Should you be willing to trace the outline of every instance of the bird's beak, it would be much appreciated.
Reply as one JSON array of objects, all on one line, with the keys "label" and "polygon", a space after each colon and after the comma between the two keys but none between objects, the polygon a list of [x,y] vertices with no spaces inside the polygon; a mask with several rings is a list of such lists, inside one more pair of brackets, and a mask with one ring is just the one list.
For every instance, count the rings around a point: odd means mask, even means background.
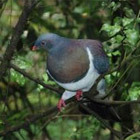
[{"label": "bird's beak", "polygon": [[38,49],[36,48],[38,47],[34,46],[32,47],[32,51],[34,51]]}]

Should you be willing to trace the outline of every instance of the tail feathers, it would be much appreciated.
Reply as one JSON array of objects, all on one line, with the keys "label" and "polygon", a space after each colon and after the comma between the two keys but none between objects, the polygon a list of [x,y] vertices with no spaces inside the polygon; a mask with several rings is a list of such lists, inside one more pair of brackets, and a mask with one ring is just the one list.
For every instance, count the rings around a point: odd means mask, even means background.
[{"label": "tail feathers", "polygon": [[[118,122],[122,121],[121,120],[121,119],[117,113],[117,111],[115,110],[116,109],[107,105],[105,105],[98,103],[92,102],[88,102],[90,103],[86,103],[86,106],[90,109],[96,113],[102,118],[106,120]],[[82,113],[87,114],[88,114],[90,113],[86,111],[86,110],[81,107],[79,107],[79,109]]]}]

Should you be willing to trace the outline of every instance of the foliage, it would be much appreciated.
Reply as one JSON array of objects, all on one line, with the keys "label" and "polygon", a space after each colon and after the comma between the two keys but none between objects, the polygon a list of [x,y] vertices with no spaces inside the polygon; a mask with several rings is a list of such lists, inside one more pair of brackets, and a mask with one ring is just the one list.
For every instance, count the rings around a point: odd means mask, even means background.
[{"label": "foliage", "polygon": [[[107,87],[107,93],[111,93],[110,98],[118,100],[125,100],[129,101],[136,100],[140,98],[140,52],[140,0],[135,1],[133,0],[120,1],[112,0],[99,0],[101,1],[91,0],[86,1],[84,0],[41,0],[33,10],[29,18],[23,33],[16,49],[16,52],[11,62],[27,72],[32,76],[40,79],[48,85],[56,88],[60,88],[46,74],[45,70],[46,58],[46,53],[40,51],[36,52],[31,52],[31,47],[38,36],[45,32],[51,32],[72,38],[82,38],[97,39],[102,41],[106,52],[110,61],[110,70],[116,69],[117,70],[106,75]],[[16,126],[25,122],[28,117],[36,115],[47,109],[49,109],[57,104],[58,98],[54,92],[39,85],[28,79],[15,70],[10,69],[4,79],[0,83],[0,131],[1,132],[7,128]],[[84,114],[74,113],[78,111],[74,108],[71,114],[67,108],[62,113],[65,115],[57,114],[53,119],[53,114],[46,118],[43,118],[36,122],[31,124],[27,127],[21,129],[6,136],[0,138],[4,140],[13,140],[17,139],[21,140],[26,139],[43,139],[47,138],[49,140],[87,140],[98,139],[107,140],[111,134],[106,129],[102,128],[102,124],[95,119],[92,115],[84,117]],[[5,0],[0,1],[0,35],[1,33],[0,42],[0,56],[3,56],[6,49],[12,36],[13,29],[15,26],[23,9],[24,1],[12,0],[9,1]],[[139,111],[139,105],[131,106],[132,112],[124,113],[124,109],[120,109],[120,115],[124,118],[130,117],[128,130],[132,129],[133,135],[125,139],[127,140],[137,139],[135,137],[139,137],[139,133],[134,133],[139,131],[139,124],[137,122],[140,116]],[[123,132],[123,123],[114,123],[113,127]],[[116,137],[111,140],[117,139]]]}]

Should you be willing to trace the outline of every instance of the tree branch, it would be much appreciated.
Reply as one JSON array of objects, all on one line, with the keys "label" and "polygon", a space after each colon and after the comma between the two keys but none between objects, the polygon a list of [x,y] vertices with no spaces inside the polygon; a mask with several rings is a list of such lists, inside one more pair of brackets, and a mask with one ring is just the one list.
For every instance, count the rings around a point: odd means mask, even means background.
[{"label": "tree branch", "polygon": [[40,80],[35,78],[31,76],[23,70],[18,67],[15,65],[11,63],[10,66],[12,68],[16,71],[20,73],[24,76],[38,84],[39,84],[45,88],[49,89],[56,92],[57,93],[61,93],[59,89],[53,87],[46,84]]},{"label": "tree branch", "polygon": [[[59,89],[53,87],[46,84],[40,80],[35,78],[31,76],[29,75],[31,74],[29,74],[22,69],[15,65],[11,63],[10,62],[9,67],[14,69],[14,70],[18,72],[32,81],[33,81],[38,84],[39,84],[45,88],[49,89],[56,92],[57,93],[61,93]],[[2,61],[2,59],[0,56],[0,61]]]},{"label": "tree branch", "polygon": [[[39,120],[41,120],[41,119],[50,115],[54,113],[55,116],[57,112],[58,114],[58,109],[55,105],[55,107],[53,107],[44,111],[40,113],[34,114],[29,117],[25,118],[25,119],[24,123],[16,125],[12,127],[5,128],[5,130],[0,131],[0,136],[4,136],[10,133],[20,130],[20,129],[28,127],[30,124],[34,123]],[[70,102],[75,100],[75,97],[73,97],[69,99],[66,101],[66,104],[70,103]]]},{"label": "tree branch", "polygon": [[24,123],[16,125],[12,127],[9,127],[2,131],[0,131],[0,136],[4,136],[10,133],[20,130],[22,128],[26,128],[27,127],[32,123],[36,122],[36,121],[48,116],[53,113],[57,113],[57,107],[52,107],[52,108],[41,113],[34,115],[32,115],[32,116],[25,119]]},{"label": "tree branch", "polygon": [[104,120],[96,113],[90,109],[85,106],[85,105],[81,103],[80,106],[84,108],[87,112],[91,113],[92,115],[96,117],[96,119],[100,121],[101,123],[102,124],[107,128],[116,136],[121,140],[122,140],[122,136],[120,132],[115,130]]},{"label": "tree branch", "polygon": [[[41,120],[41,119],[50,115],[54,113],[55,116],[58,111],[57,107],[52,107],[52,108],[41,113],[35,115],[35,114],[30,117],[26,118],[24,122],[24,123],[11,127],[9,127],[2,131],[0,131],[0,136],[4,136],[10,133],[20,130],[20,129],[28,127],[31,123],[35,123],[36,121]],[[82,102],[79,101],[78,104],[83,107],[86,111],[95,116],[97,119],[98,120],[107,128],[116,136],[119,138],[121,138],[121,136],[120,132],[119,132],[115,130],[105,121],[97,114],[84,105],[83,106]],[[69,99],[66,102],[66,104],[71,103],[69,102],[74,101],[76,100],[75,97],[73,97]]]},{"label": "tree branch", "polygon": [[139,104],[140,102],[140,100],[126,101],[119,101],[111,100],[113,101],[107,100],[97,99],[90,97],[88,96],[90,95],[83,95],[86,97],[91,101],[101,104],[105,105],[114,106],[122,105],[135,104]]},{"label": "tree branch", "polygon": [[[18,72],[32,81],[38,84],[39,84],[45,88],[49,89],[57,93],[61,94],[62,92],[58,89],[48,85],[43,82],[42,81],[31,76],[29,75],[31,74],[29,74],[15,65],[11,63],[10,62],[10,67],[14,69],[14,70]],[[119,105],[135,104],[140,103],[140,100],[128,101],[112,101],[108,100],[96,99],[95,98],[90,96],[89,94],[90,90],[89,92],[84,94],[85,97],[94,102],[100,103],[101,104],[114,106]],[[91,92],[95,91],[94,89],[95,87],[91,89]],[[2,61],[2,59],[0,56],[0,61]]]},{"label": "tree branch", "polygon": [[15,51],[16,45],[17,47],[18,41],[19,41],[22,34],[28,18],[31,12],[31,11],[35,5],[36,5],[38,1],[36,0],[25,0],[25,2],[23,10],[18,22],[17,23],[14,29],[11,40],[10,39],[10,43],[6,50],[4,55],[3,58],[3,59],[0,66],[0,79],[4,76],[5,76],[9,63],[10,65],[10,61],[11,61]]}]

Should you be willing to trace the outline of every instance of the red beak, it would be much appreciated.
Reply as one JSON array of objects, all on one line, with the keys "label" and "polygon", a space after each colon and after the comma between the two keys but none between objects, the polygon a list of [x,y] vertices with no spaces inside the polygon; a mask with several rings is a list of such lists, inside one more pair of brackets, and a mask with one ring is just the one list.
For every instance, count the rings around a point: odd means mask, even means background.
[{"label": "red beak", "polygon": [[32,47],[32,51],[34,51],[38,49],[36,48],[38,47],[34,46]]}]

